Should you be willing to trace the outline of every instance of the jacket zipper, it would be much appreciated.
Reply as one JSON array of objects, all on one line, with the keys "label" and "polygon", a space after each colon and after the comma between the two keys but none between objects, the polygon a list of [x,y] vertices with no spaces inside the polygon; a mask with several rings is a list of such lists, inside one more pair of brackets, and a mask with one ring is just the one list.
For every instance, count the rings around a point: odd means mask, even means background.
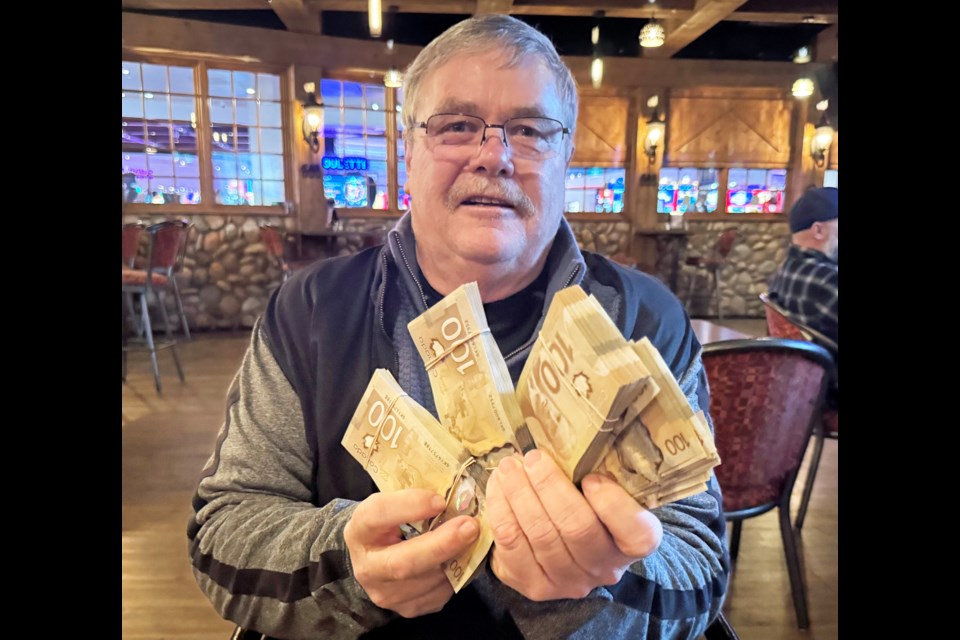
[{"label": "jacket zipper", "polygon": [[[531,347],[539,335],[537,331],[537,335],[533,336],[523,345],[504,357],[504,361],[507,362],[511,358]],[[576,277],[578,274],[581,266],[577,264],[565,283],[561,289],[568,287]]]}]

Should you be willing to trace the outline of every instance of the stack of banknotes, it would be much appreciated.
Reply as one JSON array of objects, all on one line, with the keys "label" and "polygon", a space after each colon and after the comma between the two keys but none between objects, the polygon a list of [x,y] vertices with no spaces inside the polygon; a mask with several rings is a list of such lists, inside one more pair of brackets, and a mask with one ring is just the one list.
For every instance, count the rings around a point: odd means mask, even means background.
[{"label": "stack of banknotes", "polygon": [[442,567],[455,591],[461,590],[481,566],[494,540],[486,514],[484,493],[488,476],[501,459],[536,447],[549,453],[571,480],[578,484],[587,473],[598,472],[613,478],[642,505],[652,508],[704,491],[712,468],[720,462],[704,413],[692,409],[662,357],[646,338],[635,342],[624,339],[598,302],[575,285],[556,293],[516,388],[486,321],[476,282],[458,288],[407,326],[428,372],[439,420],[405,393],[387,370],[376,370],[343,438],[342,445],[363,465],[382,492],[414,487],[430,489],[446,497],[445,511],[429,521],[409,523],[407,534],[419,535],[460,514],[477,517],[481,532],[474,545]]}]

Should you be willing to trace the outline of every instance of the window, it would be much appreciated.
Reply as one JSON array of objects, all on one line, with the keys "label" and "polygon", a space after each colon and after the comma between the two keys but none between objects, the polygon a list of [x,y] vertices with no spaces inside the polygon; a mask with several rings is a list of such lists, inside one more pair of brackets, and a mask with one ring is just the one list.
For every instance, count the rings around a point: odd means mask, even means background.
[{"label": "window", "polygon": [[577,212],[600,213],[619,213],[623,211],[625,175],[625,169],[621,167],[608,168],[598,167],[571,166],[567,172],[565,183],[565,211],[573,213]]},{"label": "window", "polygon": [[838,169],[829,169],[824,171],[823,187],[829,187],[838,188]]},{"label": "window", "polygon": [[[672,214],[767,214],[782,213],[786,183],[787,170],[783,169],[713,168],[698,168],[694,167],[676,168],[662,168],[659,175],[657,213]],[[720,184],[726,184],[726,188],[721,191]]]},{"label": "window", "polygon": [[[281,205],[286,201],[281,86],[279,75],[262,72],[209,68],[203,63],[189,65],[161,64],[124,60],[122,64],[122,182],[124,203],[197,205],[201,202],[223,205]],[[197,133],[198,121],[208,122],[209,147],[198,145]],[[198,78],[206,95],[197,96],[196,89]]]},{"label": "window", "polygon": [[712,213],[717,210],[718,201],[719,173],[718,169],[680,168],[664,168],[660,172],[657,207],[658,213]]},{"label": "window", "polygon": [[410,195],[405,192],[406,177],[405,156],[405,147],[403,138],[404,130],[404,126],[402,114],[403,96],[403,92],[402,88],[397,88],[396,93],[397,132],[396,138],[398,165],[397,169],[398,185],[398,199],[397,208],[402,211],[410,208]]},{"label": "window", "polygon": [[353,207],[387,209],[388,178],[387,163],[386,101],[385,88],[381,85],[325,79],[321,81],[321,93],[324,106],[323,159],[325,197],[335,199],[337,207],[349,208]]},{"label": "window", "polygon": [[197,205],[201,199],[196,133],[196,119],[194,87],[194,69],[186,67],[122,61],[122,184],[125,203],[162,204],[172,202]]},{"label": "window", "polygon": [[278,205],[285,201],[281,102],[279,76],[254,72],[210,69],[207,72],[209,97],[207,101],[210,125],[213,187],[217,204],[234,205]]},{"label": "window", "polygon": [[783,211],[783,200],[786,183],[786,170],[781,169],[773,170],[730,168],[728,172],[726,200],[726,213],[778,213]]}]

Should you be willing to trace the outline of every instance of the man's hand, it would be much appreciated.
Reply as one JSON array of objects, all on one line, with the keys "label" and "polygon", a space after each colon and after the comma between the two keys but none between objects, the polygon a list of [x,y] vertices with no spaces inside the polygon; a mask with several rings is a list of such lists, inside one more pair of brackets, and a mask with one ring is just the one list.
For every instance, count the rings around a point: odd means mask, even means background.
[{"label": "man's hand", "polygon": [[344,537],[350,556],[355,577],[374,603],[408,618],[439,611],[452,596],[453,590],[441,567],[443,563],[459,554],[477,538],[479,527],[475,518],[463,516],[454,518],[434,530],[408,540],[402,540],[399,525],[432,517],[444,510],[444,499],[437,494],[425,489],[407,489],[388,493],[375,493],[360,503],[344,530]]},{"label": "man's hand", "polygon": [[582,482],[583,494],[570,482],[548,454],[535,450],[527,453],[522,462],[515,458],[503,459],[487,484],[487,509],[495,539],[491,568],[501,581],[532,600],[539,601],[562,598],[583,598],[595,587],[616,584],[631,563],[653,553],[659,546],[662,536],[662,526],[654,515],[642,507],[616,483],[605,476],[590,474]]}]

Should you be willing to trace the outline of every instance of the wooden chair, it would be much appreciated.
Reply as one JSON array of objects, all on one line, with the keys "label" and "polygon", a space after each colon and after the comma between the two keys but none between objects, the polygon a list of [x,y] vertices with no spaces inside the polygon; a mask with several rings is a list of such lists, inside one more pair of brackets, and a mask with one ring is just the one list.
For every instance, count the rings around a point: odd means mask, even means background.
[{"label": "wooden chair", "polygon": [[[788,312],[769,296],[769,292],[762,292],[759,296],[764,305],[768,332],[769,336],[809,341],[824,347],[832,354],[838,354],[838,344],[823,334],[791,318]],[[795,525],[798,530],[802,529],[823,450],[825,438],[838,439],[838,409],[825,407],[819,427],[815,433],[815,444],[807,477],[805,482],[800,506]],[[834,387],[838,389],[838,370],[835,365],[830,371]]]},{"label": "wooden chair", "polygon": [[790,498],[807,444],[821,414],[832,363],[829,353],[821,347],[808,342],[775,338],[711,342],[704,346],[703,361],[710,387],[710,412],[714,423],[716,447],[723,462],[715,469],[723,494],[723,507],[727,520],[734,523],[730,546],[732,563],[737,560],[743,521],[777,508],[792,595],[799,628],[808,628],[809,624],[805,579],[798,550],[798,533],[791,524]]},{"label": "wooden chair", "polygon": [[[737,231],[734,227],[722,232],[711,250],[707,255],[686,257],[685,265],[692,266],[693,270],[689,277],[689,284],[686,299],[686,305],[689,314],[691,310],[692,301],[696,283],[700,272],[705,272],[713,280],[713,288],[710,296],[716,300],[717,316],[722,321],[722,299],[719,272],[725,264],[728,257],[736,241]],[[710,304],[708,300],[707,310],[709,311]]]},{"label": "wooden chair", "polygon": [[[150,354],[157,391],[163,392],[157,358],[157,349],[170,348],[180,380],[184,381],[183,371],[176,351],[176,344],[166,306],[166,295],[168,291],[174,291],[178,301],[178,310],[183,318],[183,312],[175,282],[174,274],[182,263],[186,242],[188,223],[185,219],[162,222],[151,226],[146,230],[149,236],[146,270],[122,269],[122,294],[128,301],[128,310],[132,311],[134,295],[139,297],[140,306],[139,323],[133,312],[128,319],[130,327],[142,338]],[[166,339],[160,343],[154,339],[150,316],[149,301],[151,297],[158,302],[158,310],[164,323]],[[122,336],[122,380],[126,380],[126,353],[131,349],[128,334]]]}]

